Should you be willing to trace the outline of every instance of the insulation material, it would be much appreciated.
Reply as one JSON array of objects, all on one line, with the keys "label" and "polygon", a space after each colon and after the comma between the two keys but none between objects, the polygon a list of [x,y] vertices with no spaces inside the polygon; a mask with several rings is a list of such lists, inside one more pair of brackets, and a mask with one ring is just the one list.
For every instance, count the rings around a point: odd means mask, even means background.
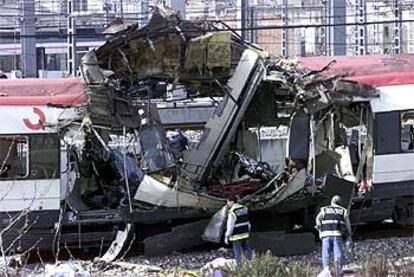
[{"label": "insulation material", "polygon": [[356,180],[353,170],[351,160],[349,149],[349,148],[344,146],[340,146],[335,149],[335,152],[339,154],[340,155],[340,159],[338,164],[337,165],[337,170],[340,176],[347,180],[351,182],[355,182]]}]

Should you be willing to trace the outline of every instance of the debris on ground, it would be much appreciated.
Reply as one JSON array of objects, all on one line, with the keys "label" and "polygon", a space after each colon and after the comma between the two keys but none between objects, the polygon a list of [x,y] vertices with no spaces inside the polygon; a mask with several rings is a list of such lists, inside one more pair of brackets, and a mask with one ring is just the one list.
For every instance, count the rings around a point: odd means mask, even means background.
[{"label": "debris on ground", "polygon": [[[221,248],[216,250],[186,253],[175,253],[159,257],[149,257],[140,256],[128,257],[121,261],[112,262],[71,260],[58,262],[53,264],[30,264],[17,267],[8,266],[9,276],[26,276],[30,277],[51,276],[77,277],[96,276],[120,277],[133,276],[176,277],[209,276],[231,276],[235,271],[235,266],[231,250],[226,248]],[[414,240],[410,237],[395,238],[372,239],[356,241],[351,251],[347,253],[344,268],[345,276],[372,276],[374,271],[382,267],[382,271],[399,273],[414,272]],[[310,254],[281,257],[277,257],[267,254],[256,254],[256,263],[251,263],[251,267],[258,266],[261,271],[263,264],[283,265],[293,271],[302,270],[312,271],[316,275],[322,271],[321,265],[320,246]],[[0,263],[0,272],[5,272],[4,263]],[[371,273],[371,275],[355,275],[362,272]],[[253,270],[252,268],[245,268],[245,270]]]}]

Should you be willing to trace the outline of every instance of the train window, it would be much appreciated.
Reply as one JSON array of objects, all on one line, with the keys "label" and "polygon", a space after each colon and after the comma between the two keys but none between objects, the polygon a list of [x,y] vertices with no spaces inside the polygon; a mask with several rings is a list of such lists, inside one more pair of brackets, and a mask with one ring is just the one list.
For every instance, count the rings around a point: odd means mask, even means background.
[{"label": "train window", "polygon": [[162,170],[174,166],[174,159],[169,146],[164,129],[159,125],[146,125],[141,128],[140,139],[143,156],[143,166],[147,168],[149,173],[154,172]]},{"label": "train window", "polygon": [[66,56],[66,54],[64,53],[53,53],[49,54],[46,54],[46,68],[47,70],[56,71],[65,71],[67,67]]},{"label": "train window", "polygon": [[409,151],[410,152],[414,152],[414,111],[407,111],[401,113],[401,150],[405,152]]},{"label": "train window", "polygon": [[0,64],[3,69],[5,72],[9,72],[13,70],[19,70],[21,69],[20,64],[20,55],[9,55],[7,56],[0,56]]},{"label": "train window", "polygon": [[396,154],[401,152],[400,139],[400,112],[396,111],[392,112],[376,113],[375,116],[375,150],[376,155],[391,154]]},{"label": "train window", "polygon": [[28,177],[29,173],[29,147],[28,138],[25,136],[0,136],[0,179],[20,179]]},{"label": "train window", "polygon": [[30,136],[30,179],[52,179],[59,178],[60,174],[60,140],[57,134],[37,134]]}]

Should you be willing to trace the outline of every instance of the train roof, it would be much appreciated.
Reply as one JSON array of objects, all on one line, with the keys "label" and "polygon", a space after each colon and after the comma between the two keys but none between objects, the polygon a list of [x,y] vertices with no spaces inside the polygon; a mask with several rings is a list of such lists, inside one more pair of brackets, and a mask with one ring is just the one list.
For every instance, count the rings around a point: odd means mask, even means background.
[{"label": "train roof", "polygon": [[81,104],[85,102],[84,85],[81,78],[40,79],[36,79],[0,79],[0,105],[58,105],[69,106]]},{"label": "train roof", "polygon": [[376,86],[386,86],[399,85],[414,84],[414,54],[404,54],[400,55],[388,55],[342,56],[307,57],[299,59],[299,65],[303,68],[314,70],[319,70],[333,61],[335,61],[328,70],[321,73],[327,76],[340,75],[346,75],[345,79],[350,80],[369,85]]}]

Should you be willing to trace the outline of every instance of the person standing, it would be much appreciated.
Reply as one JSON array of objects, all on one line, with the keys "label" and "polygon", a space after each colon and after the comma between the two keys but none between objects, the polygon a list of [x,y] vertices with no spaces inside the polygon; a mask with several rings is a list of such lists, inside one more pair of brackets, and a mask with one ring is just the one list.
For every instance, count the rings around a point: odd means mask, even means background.
[{"label": "person standing", "polygon": [[5,74],[2,68],[0,68],[0,79],[7,79],[7,75]]},{"label": "person standing", "polygon": [[347,209],[341,206],[340,207],[341,199],[339,195],[334,195],[331,201],[331,205],[329,206],[322,207],[316,218],[316,227],[319,231],[320,237],[322,241],[322,262],[324,270],[327,268],[329,269],[330,254],[333,250],[333,254],[335,265],[336,276],[341,277],[343,276],[343,269],[342,271],[344,253],[343,242],[343,238],[347,237],[347,242],[351,243],[352,241],[351,237],[352,233],[350,225],[349,216]]},{"label": "person standing", "polygon": [[237,198],[232,195],[227,197],[228,216],[227,219],[227,226],[225,236],[225,243],[228,244],[232,241],[233,252],[236,262],[239,266],[241,263],[242,255],[245,254],[248,260],[252,260],[252,250],[250,246],[249,239],[251,227],[248,216],[248,208],[238,203],[237,202]]}]

